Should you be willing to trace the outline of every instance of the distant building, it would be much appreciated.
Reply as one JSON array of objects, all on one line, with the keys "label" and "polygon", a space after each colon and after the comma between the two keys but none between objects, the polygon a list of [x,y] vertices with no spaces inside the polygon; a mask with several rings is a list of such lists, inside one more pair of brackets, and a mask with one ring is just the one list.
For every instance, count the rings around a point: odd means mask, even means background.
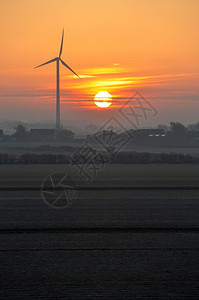
[{"label": "distant building", "polygon": [[187,131],[186,134],[186,138],[188,142],[192,145],[194,145],[198,146],[199,144],[199,131]]},{"label": "distant building", "polygon": [[103,130],[98,132],[93,135],[87,135],[87,141],[89,142],[93,142],[97,143],[95,142],[101,143],[105,145],[112,145],[114,141],[115,141],[118,136],[118,134],[111,130],[110,131],[106,130]]},{"label": "distant building", "polygon": [[51,141],[55,140],[56,136],[55,130],[53,129],[30,129],[30,139],[33,141]]},{"label": "distant building", "polygon": [[136,130],[136,132],[137,136],[146,137],[158,137],[165,136],[165,131],[162,129],[140,129]]},{"label": "distant building", "polygon": [[136,143],[140,145],[160,145],[165,142],[165,139],[166,135],[164,130],[162,129],[138,129],[140,130],[136,130],[135,140],[135,144]]},{"label": "distant building", "polygon": [[73,140],[74,143],[84,143],[86,140],[87,139],[86,136],[81,136],[83,135],[78,136],[76,134]]},{"label": "distant building", "polygon": [[157,145],[161,143],[162,143],[163,139],[165,139],[166,135],[164,130],[162,129],[141,129],[133,130],[133,129],[124,132],[120,134],[120,137],[125,140],[126,140],[126,145]]},{"label": "distant building", "polygon": [[3,131],[4,130],[0,129],[0,142],[4,141],[3,140],[4,134],[3,135]]},{"label": "distant building", "polygon": [[73,141],[74,137],[74,133],[72,131],[65,129],[61,130],[51,129],[30,129],[30,140],[33,141],[41,141],[45,142],[46,141],[50,142],[54,141],[65,142]]},{"label": "distant building", "polygon": [[187,137],[194,139],[196,138],[197,140],[199,137],[199,131],[192,131],[190,130],[186,132]]},{"label": "distant building", "polygon": [[75,133],[70,130],[64,129],[60,129],[62,130],[55,130],[55,139],[60,142],[73,142],[74,140]]}]

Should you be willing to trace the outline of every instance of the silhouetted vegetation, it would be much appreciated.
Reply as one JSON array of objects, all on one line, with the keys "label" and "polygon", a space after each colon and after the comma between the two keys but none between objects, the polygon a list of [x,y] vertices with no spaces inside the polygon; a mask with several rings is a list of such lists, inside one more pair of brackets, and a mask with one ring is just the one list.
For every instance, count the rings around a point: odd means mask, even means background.
[{"label": "silhouetted vegetation", "polygon": [[188,154],[172,153],[172,152],[168,154],[164,153],[159,154],[149,153],[144,153],[133,152],[135,153],[129,152],[122,152],[110,160],[111,163],[132,164],[151,164],[158,163],[165,164],[163,163],[170,164],[174,164],[195,163],[199,163],[199,157],[194,157]]},{"label": "silhouetted vegetation", "polygon": [[[185,164],[190,163],[199,164],[199,157],[195,157],[187,154],[173,153],[166,154],[166,153],[157,154],[151,153],[125,152],[121,152],[114,156],[109,156],[107,154],[102,155],[104,158],[104,162],[120,164],[152,164],[156,163],[165,164]],[[0,153],[0,164],[69,164],[71,161],[69,154],[47,154],[49,153],[42,154],[30,153],[26,153],[17,157],[15,155],[6,153]],[[77,161],[75,162],[81,164],[81,161]]]},{"label": "silhouetted vegetation", "polygon": [[69,163],[68,155],[64,154],[40,154],[30,153],[26,153],[22,155],[17,157],[13,155],[5,153],[0,153],[0,164],[65,164]]}]

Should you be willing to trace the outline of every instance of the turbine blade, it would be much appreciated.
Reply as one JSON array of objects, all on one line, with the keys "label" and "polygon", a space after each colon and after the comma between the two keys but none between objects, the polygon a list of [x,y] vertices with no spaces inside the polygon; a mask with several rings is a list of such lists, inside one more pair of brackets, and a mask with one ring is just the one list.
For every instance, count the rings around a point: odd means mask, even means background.
[{"label": "turbine blade", "polygon": [[62,37],[60,49],[59,58],[60,58],[62,53],[63,47],[64,31],[64,30],[63,28]]},{"label": "turbine blade", "polygon": [[48,64],[57,60],[57,58],[55,58],[42,64],[35,67],[36,68],[40,67],[44,65]]},{"label": "turbine blade", "polygon": [[80,76],[76,74],[64,61],[60,59],[61,63],[72,72],[80,79],[82,78],[78,77]]}]

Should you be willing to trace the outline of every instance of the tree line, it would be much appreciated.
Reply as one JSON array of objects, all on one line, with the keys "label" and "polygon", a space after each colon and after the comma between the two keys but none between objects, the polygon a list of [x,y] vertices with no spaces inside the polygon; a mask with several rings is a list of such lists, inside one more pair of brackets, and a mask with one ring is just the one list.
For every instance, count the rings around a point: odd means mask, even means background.
[{"label": "tree line", "polygon": [[[195,157],[188,154],[184,154],[176,153],[172,152],[167,154],[168,153],[150,153],[146,152],[144,153],[132,152],[134,153],[126,152],[121,152],[114,156],[110,156],[105,155],[105,159],[106,163],[135,164],[145,164],[160,163],[177,164],[192,163],[196,164],[199,163],[199,157]],[[67,154],[51,154],[45,153],[41,154],[31,153],[25,153],[19,156],[15,156],[14,154],[4,153],[0,153],[0,164],[70,164],[72,158]],[[81,162],[78,163],[81,164]]]}]

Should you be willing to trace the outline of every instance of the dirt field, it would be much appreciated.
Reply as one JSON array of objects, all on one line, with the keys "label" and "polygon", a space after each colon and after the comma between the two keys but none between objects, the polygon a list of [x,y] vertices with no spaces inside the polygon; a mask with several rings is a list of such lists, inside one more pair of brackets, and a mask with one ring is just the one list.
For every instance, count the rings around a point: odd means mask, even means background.
[{"label": "dirt field", "polygon": [[[2,165],[0,171],[0,262],[1,266],[0,277],[0,299],[142,299],[198,299],[199,291],[198,285],[199,275],[199,173],[198,166],[192,165],[107,165],[90,183],[82,179],[75,170],[62,165],[17,165]],[[81,189],[77,198],[66,209],[57,209],[46,204],[42,198],[40,189],[42,181],[49,174],[55,172],[67,173],[74,177]],[[22,187],[38,187],[37,190],[23,191]],[[19,190],[11,189],[19,186]],[[113,187],[109,191],[106,187]]]},{"label": "dirt field", "polygon": [[71,176],[77,182],[77,186],[110,186],[108,187],[117,186],[177,186],[199,186],[199,166],[189,164],[179,165],[169,164],[171,165],[160,164],[146,165],[142,164],[124,165],[116,164],[118,165],[111,165],[105,164],[104,168],[99,170],[95,174],[91,171],[91,179],[89,182],[86,176],[80,174],[79,170],[76,166],[71,167],[68,165],[0,165],[0,186],[40,186],[45,177],[52,173],[65,173]]}]

